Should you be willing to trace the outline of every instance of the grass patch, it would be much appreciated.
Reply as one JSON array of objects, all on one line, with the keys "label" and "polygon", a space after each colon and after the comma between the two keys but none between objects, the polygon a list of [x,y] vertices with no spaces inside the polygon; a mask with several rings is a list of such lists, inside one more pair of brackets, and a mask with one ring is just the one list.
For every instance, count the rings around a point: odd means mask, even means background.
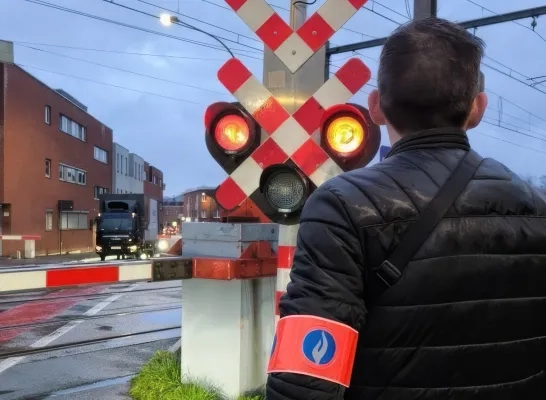
[{"label": "grass patch", "polygon": [[[181,383],[181,375],[180,352],[172,353],[165,351],[159,351],[147,362],[137,376],[132,379],[129,393],[134,400],[178,400],[182,399],[187,400],[227,400],[219,389],[205,383]],[[265,395],[256,390],[246,396],[241,396],[238,400],[265,400]]]}]

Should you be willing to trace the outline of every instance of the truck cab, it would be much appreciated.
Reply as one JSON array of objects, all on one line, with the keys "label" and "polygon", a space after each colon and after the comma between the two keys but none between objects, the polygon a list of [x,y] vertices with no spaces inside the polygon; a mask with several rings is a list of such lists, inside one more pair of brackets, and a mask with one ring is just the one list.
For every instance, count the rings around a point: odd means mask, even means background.
[{"label": "truck cab", "polygon": [[118,259],[128,256],[132,256],[136,258],[145,258],[153,256],[155,248],[155,244],[156,240],[149,240],[146,236],[146,230],[149,222],[146,204],[146,199],[144,195],[132,194],[107,194],[99,196],[100,208],[100,213],[96,220],[97,224],[96,235],[96,251],[103,262],[107,256],[116,255]]}]

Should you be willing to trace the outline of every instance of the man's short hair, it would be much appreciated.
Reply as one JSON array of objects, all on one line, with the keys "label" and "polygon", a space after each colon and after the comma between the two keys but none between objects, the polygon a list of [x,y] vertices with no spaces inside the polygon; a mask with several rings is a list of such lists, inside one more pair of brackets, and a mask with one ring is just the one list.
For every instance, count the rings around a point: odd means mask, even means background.
[{"label": "man's short hair", "polygon": [[484,42],[454,23],[439,18],[428,18],[417,21],[412,21],[396,29],[386,42],[381,53],[378,77],[378,88],[380,96],[380,106],[388,122],[401,134],[439,127],[461,127],[468,118],[473,100],[479,92],[480,66],[484,51]]}]

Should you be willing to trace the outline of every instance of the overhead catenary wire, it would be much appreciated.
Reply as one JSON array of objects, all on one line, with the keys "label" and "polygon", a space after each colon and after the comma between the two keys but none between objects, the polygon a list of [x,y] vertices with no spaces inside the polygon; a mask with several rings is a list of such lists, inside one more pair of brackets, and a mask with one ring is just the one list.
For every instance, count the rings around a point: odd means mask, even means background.
[{"label": "overhead catenary wire", "polygon": [[42,52],[74,60],[115,70],[136,75],[139,76],[164,82],[178,85],[198,90],[224,95],[228,95],[228,93],[193,85],[187,84],[180,82],[141,73],[129,70],[108,65],[88,60],[83,59],[78,57],[74,57],[38,48],[32,46],[20,45],[23,47]]},{"label": "overhead catenary wire", "polygon": [[[230,48],[223,42],[229,39],[221,38],[211,33],[184,22],[178,20],[173,22],[176,25],[196,31],[206,35],[216,41],[230,54],[232,58],[235,58],[234,54]],[[158,20],[160,17],[143,11],[114,2],[114,0],[102,0],[108,4],[109,4],[121,7],[129,10],[135,12],[145,15],[150,16]]]},{"label": "overhead catenary wire", "polygon": [[[57,44],[12,40],[8,40],[15,44],[22,45],[40,46],[49,47],[95,52],[100,52],[124,55],[132,55],[146,57],[150,57],[169,58],[185,60],[206,61],[225,61],[225,58],[212,58],[192,56],[185,56],[170,54],[162,54],[152,53],[136,52],[120,50],[104,49],[75,46]],[[262,61],[262,57],[256,57],[244,54],[237,54],[240,56]]]},{"label": "overhead catenary wire", "polygon": [[[212,44],[184,38],[169,34],[144,28],[114,20],[87,13],[53,4],[40,0],[24,0],[24,1],[46,7],[74,14],[112,24],[164,37],[216,50],[227,51],[222,47]],[[263,50],[247,45],[238,43],[234,43],[248,49],[233,49],[237,52],[245,51],[246,52],[253,52],[259,54],[263,53]]]}]

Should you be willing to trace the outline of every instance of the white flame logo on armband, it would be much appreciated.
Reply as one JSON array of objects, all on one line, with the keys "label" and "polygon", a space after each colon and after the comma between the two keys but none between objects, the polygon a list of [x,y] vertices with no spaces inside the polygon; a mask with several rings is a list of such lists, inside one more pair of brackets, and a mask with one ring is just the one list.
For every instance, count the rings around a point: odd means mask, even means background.
[{"label": "white flame logo on armband", "polygon": [[318,366],[324,366],[330,363],[334,358],[336,351],[336,344],[333,336],[328,331],[321,329],[315,329],[306,334],[303,340],[302,351],[306,359],[310,362]]}]

